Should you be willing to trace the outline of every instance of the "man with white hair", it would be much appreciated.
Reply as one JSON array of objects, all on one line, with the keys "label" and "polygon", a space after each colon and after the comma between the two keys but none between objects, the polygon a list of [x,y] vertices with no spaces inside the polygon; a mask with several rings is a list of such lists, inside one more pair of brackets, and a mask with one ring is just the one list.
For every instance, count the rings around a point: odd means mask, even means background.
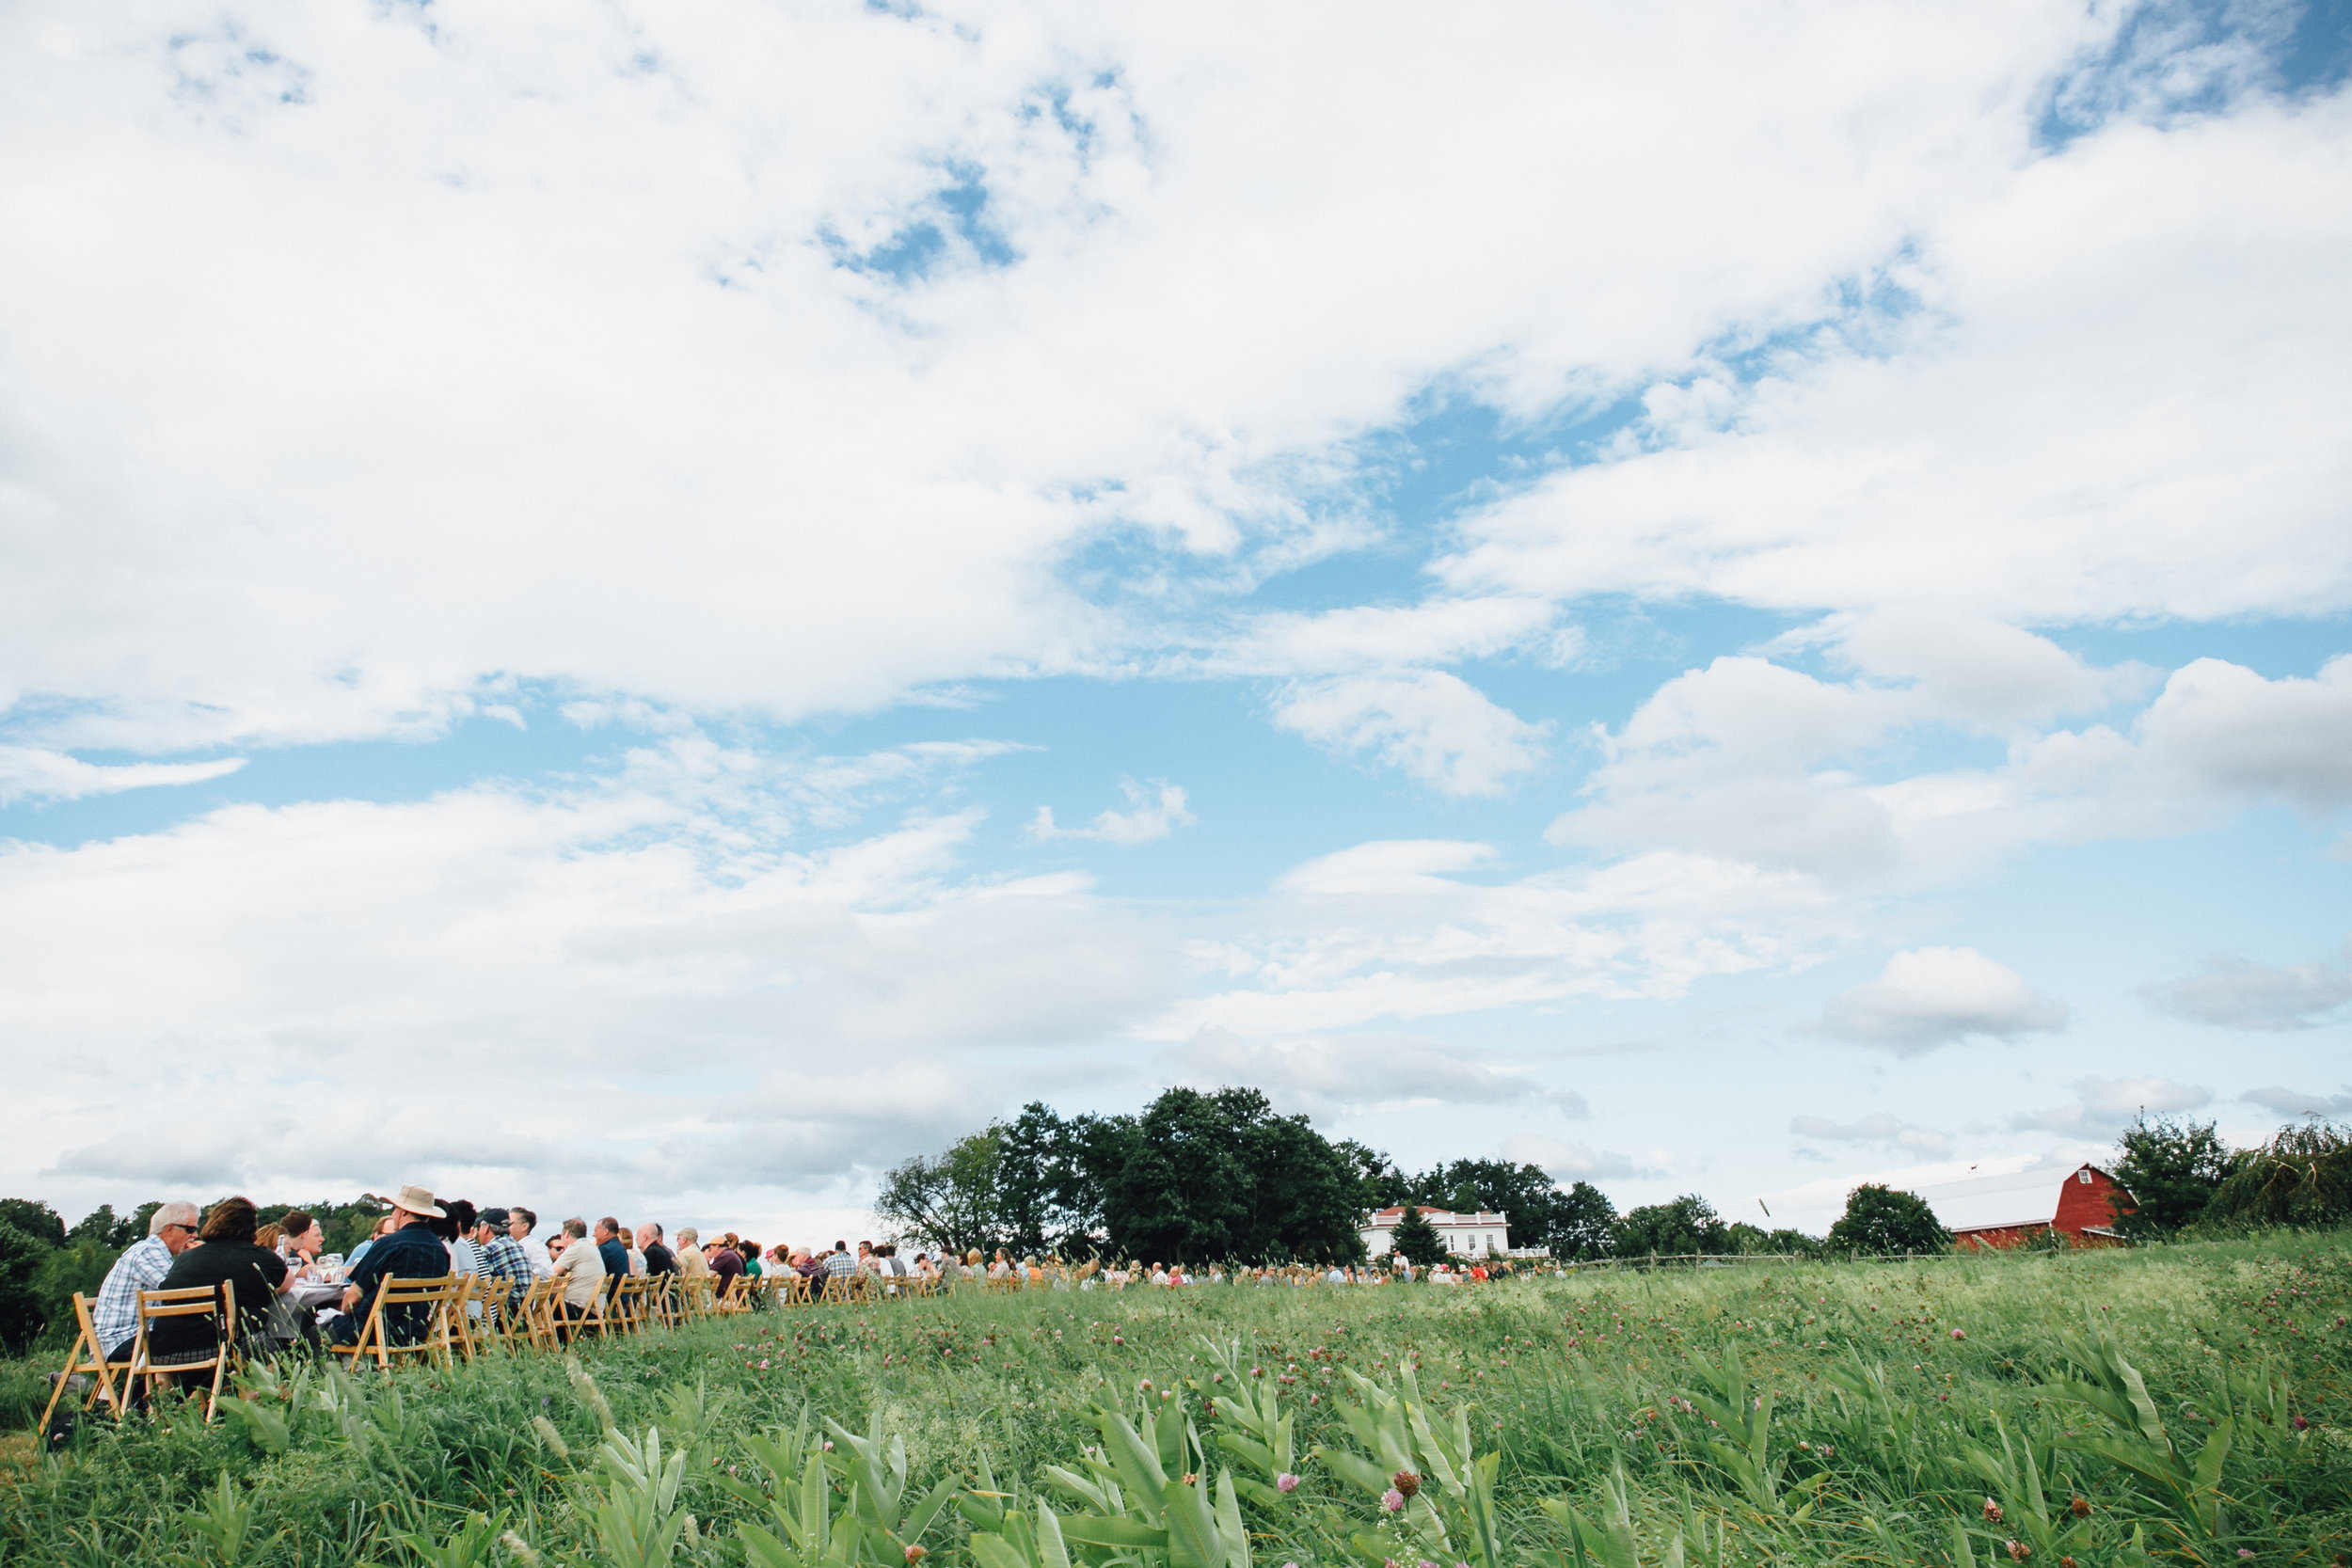
[{"label": "man with white hair", "polygon": [[119,1257],[102,1285],[91,1318],[103,1353],[109,1361],[128,1360],[135,1338],[138,1291],[159,1289],[175,1258],[195,1241],[200,1215],[194,1203],[176,1201],[160,1204],[149,1219],[150,1234]]}]

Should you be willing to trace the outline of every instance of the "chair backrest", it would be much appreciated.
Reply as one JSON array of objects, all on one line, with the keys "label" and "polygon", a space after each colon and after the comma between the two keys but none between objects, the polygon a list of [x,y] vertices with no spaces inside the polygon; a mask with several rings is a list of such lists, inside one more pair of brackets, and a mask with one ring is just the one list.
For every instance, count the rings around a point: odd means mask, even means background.
[{"label": "chair backrest", "polygon": [[[139,1291],[136,1298],[136,1331],[129,1377],[147,1376],[151,1394],[161,1379],[210,1370],[213,1373],[204,1418],[208,1423],[213,1418],[228,1364],[235,1354],[236,1314],[234,1291],[226,1279],[217,1285]],[[209,1349],[168,1354],[158,1360],[149,1339],[155,1323],[194,1318],[210,1319],[214,1340]]]},{"label": "chair backrest", "polygon": [[564,1283],[559,1276],[537,1277],[525,1289],[518,1313],[520,1331],[530,1343],[540,1348],[553,1350],[557,1344],[555,1318]]},{"label": "chair backrest", "polygon": [[465,1276],[446,1275],[429,1278],[388,1277],[381,1281],[358,1340],[345,1351],[357,1361],[361,1355],[373,1354],[379,1366],[388,1367],[394,1356],[419,1355],[449,1360],[457,1334],[448,1321],[452,1301]]}]

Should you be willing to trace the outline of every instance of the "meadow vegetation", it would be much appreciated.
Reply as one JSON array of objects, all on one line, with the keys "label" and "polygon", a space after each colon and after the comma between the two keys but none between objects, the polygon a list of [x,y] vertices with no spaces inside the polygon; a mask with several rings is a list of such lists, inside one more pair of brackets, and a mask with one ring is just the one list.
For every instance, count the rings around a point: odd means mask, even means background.
[{"label": "meadow vegetation", "polygon": [[[1600,1271],[1474,1287],[1049,1291],[745,1315],[579,1350],[386,1375],[285,1367],[253,1373],[216,1425],[170,1402],[158,1418],[84,1426],[54,1460],[20,1437],[0,1503],[0,1564],[908,1564],[922,1557],[988,1568],[1061,1568],[1065,1563],[1366,1564],[1931,1564],[2344,1563],[2352,1550],[2351,1238],[2337,1230],[2133,1249],[1830,1263],[1783,1259],[1692,1271]],[[14,1363],[0,1379],[12,1424],[28,1422],[39,1372]]]}]

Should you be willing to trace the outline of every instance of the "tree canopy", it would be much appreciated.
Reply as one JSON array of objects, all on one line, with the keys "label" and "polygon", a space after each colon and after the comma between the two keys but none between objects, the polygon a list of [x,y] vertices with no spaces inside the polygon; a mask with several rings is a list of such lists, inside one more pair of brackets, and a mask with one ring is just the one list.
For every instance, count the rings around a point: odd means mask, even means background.
[{"label": "tree canopy", "polygon": [[2217,1124],[2163,1118],[2152,1123],[2142,1117],[2125,1130],[2119,1140],[2120,1156],[2111,1174],[2130,1194],[2135,1209],[2117,1214],[2113,1227],[2128,1240],[2146,1241],[2174,1234],[2203,1216],[2229,1168],[2230,1151],[2217,1136]]},{"label": "tree canopy", "polygon": [[1640,1207],[1629,1211],[1617,1222],[1612,1237],[1613,1252],[1621,1257],[1717,1255],[1735,1251],[1728,1227],[1704,1197],[1686,1194],[1666,1204]]},{"label": "tree canopy", "polygon": [[1929,1205],[1915,1194],[1894,1190],[1882,1184],[1865,1183],[1850,1192],[1845,1212],[1831,1227],[1827,1241],[1831,1251],[1882,1255],[1936,1252],[1950,1244],[1950,1233],[1939,1223]]}]

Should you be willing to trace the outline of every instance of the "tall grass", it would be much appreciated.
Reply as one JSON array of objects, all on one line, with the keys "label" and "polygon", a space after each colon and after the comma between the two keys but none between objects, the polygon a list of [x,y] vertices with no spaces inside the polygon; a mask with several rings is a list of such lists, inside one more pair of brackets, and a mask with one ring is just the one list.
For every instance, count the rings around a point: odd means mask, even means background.
[{"label": "tall grass", "polygon": [[[1053,1567],[1057,1560],[1422,1561],[1565,1564],[1971,1563],[2352,1561],[2351,1240],[2339,1232],[2121,1252],[1617,1275],[1470,1288],[1060,1291],[760,1314],[581,1350],[578,1358],[496,1358],[455,1371],[259,1373],[216,1425],[183,1405],[122,1427],[87,1426],[58,1459],[24,1458],[0,1498],[0,1563],[904,1562],[902,1538],[944,1560]],[[1403,1467],[1428,1481],[1395,1513],[1370,1484]],[[0,1390],[22,1412],[32,1377],[8,1368]],[[1296,1457],[1270,1458],[1279,1418]],[[1227,1501],[1239,1546],[1217,1533]],[[1091,1536],[1138,1540],[1124,1555]]]}]

